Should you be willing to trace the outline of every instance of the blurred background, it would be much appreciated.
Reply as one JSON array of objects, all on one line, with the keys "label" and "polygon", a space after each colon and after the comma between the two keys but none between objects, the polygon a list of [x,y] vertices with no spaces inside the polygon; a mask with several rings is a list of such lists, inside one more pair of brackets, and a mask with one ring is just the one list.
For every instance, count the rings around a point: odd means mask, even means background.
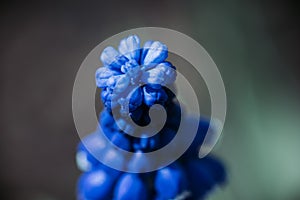
[{"label": "blurred background", "polygon": [[225,2],[208,1],[112,1],[46,1],[42,2],[16,1],[2,1],[0,9],[1,36],[0,55],[1,121],[0,160],[0,199],[13,200],[67,200],[75,199],[75,184],[80,173],[75,166],[75,150],[79,139],[74,126],[71,107],[73,82],[79,66],[88,53],[99,43],[112,35],[128,29],[145,26],[157,26],[173,29],[184,33],[195,39],[207,50],[218,66],[225,84],[228,101],[227,119],[222,137],[213,152],[224,161],[230,175],[228,184],[212,193],[208,199],[237,200],[263,200],[267,199],[280,200],[300,200],[300,97],[299,93],[300,83],[299,5],[299,1],[249,1],[229,0]]}]

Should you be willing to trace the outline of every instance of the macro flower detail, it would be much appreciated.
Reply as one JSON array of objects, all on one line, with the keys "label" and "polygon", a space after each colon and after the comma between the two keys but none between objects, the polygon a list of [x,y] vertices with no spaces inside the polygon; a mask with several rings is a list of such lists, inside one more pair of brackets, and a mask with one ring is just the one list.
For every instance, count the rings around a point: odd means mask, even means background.
[{"label": "macro flower detail", "polygon": [[[226,173],[223,164],[217,159],[211,156],[199,159],[198,154],[199,148],[202,144],[210,126],[210,121],[204,118],[194,119],[199,125],[195,139],[186,151],[174,162],[155,171],[144,173],[132,173],[115,170],[103,163],[112,163],[123,166],[130,171],[142,171],[153,161],[144,154],[163,148],[176,136],[184,111],[179,104],[176,95],[168,88],[173,87],[177,75],[175,66],[170,62],[166,60],[168,56],[168,47],[160,41],[146,41],[142,47],[140,39],[137,35],[131,35],[121,40],[117,50],[110,46],[105,48],[100,56],[103,66],[97,69],[95,73],[96,86],[101,89],[101,98],[104,108],[99,115],[99,127],[81,141],[77,148],[76,161],[79,169],[83,171],[77,185],[77,200],[159,200],[174,199],[191,200],[202,199],[217,185],[226,182]],[[139,138],[131,134],[137,130],[126,119],[131,118],[138,126],[143,127],[150,123],[149,110],[155,104],[161,104],[157,109],[165,109],[167,117],[165,123],[158,121],[154,125],[163,124],[162,128],[154,135],[148,136],[152,129],[146,129],[139,133]],[[126,163],[124,156],[113,149],[117,149],[135,153]],[[118,111],[118,117],[113,114],[114,110]],[[99,157],[103,158],[101,163]],[[160,159],[155,158],[154,162]],[[107,147],[112,144],[112,148]],[[105,141],[102,135],[106,137]]]},{"label": "macro flower detail", "polygon": [[[101,95],[103,103],[109,108],[113,108],[120,104],[120,99],[125,99],[129,100],[132,94],[130,92],[140,86],[147,85],[147,88],[159,88],[162,86],[172,84],[176,78],[176,68],[169,62],[165,61],[168,55],[168,49],[166,45],[158,41],[147,41],[141,49],[140,45],[140,41],[139,37],[135,35],[132,35],[121,40],[118,51],[110,46],[105,48],[101,54],[100,59],[104,66],[98,69],[95,74],[96,84],[99,88],[104,88]],[[145,90],[143,90],[141,95],[147,98],[139,97],[131,98],[135,106],[131,107],[131,109],[136,109],[142,102],[143,99],[147,105],[151,105],[163,96],[159,90],[157,91],[157,95],[152,92],[151,95],[145,94]]]}]

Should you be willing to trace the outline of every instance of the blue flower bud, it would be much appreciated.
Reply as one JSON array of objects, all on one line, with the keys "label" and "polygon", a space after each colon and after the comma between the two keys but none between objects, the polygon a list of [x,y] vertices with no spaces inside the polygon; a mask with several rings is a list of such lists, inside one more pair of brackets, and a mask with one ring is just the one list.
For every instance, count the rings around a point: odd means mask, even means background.
[{"label": "blue flower bud", "polygon": [[[102,129],[111,128],[114,123],[115,123],[114,119],[110,113],[107,109],[105,109],[100,113],[99,118],[99,122],[102,128]],[[111,129],[109,130],[113,130],[115,129]]]},{"label": "blue flower bud", "polygon": [[120,70],[120,68],[124,63],[128,61],[128,60],[125,56],[118,54],[120,53],[113,48],[114,47],[108,46],[103,51],[100,57],[101,60],[104,65],[107,66],[112,69],[116,70]]},{"label": "blue flower bud", "polygon": [[170,128],[166,127],[167,128],[163,128],[160,132],[161,133],[159,133],[161,137],[160,140],[160,144],[159,148],[161,148],[166,145],[170,143],[176,134],[177,132],[174,130]]},{"label": "blue flower bud", "polygon": [[107,88],[105,89],[103,89],[101,93],[101,99],[105,107],[110,111],[118,105],[118,102],[114,100],[114,96],[111,89]]},{"label": "blue flower bud", "polygon": [[144,98],[144,102],[147,106],[151,107],[153,104],[158,103],[163,104],[166,100],[167,102],[168,97],[166,93],[163,88],[158,89],[154,89],[149,85],[145,85],[143,88]]},{"label": "blue flower bud", "polygon": [[112,76],[118,75],[122,74],[118,71],[112,70],[106,67],[101,67],[99,68],[98,68],[95,74],[96,83],[97,87],[98,87],[102,88],[107,87],[107,80]]},{"label": "blue flower bud", "polygon": [[125,65],[122,65],[121,70],[124,73],[130,78],[130,81],[132,85],[137,85],[141,82],[140,77],[142,73],[142,72],[139,65],[137,64],[135,60],[131,60],[127,62],[126,61]]},{"label": "blue flower bud", "polygon": [[[177,132],[181,119],[181,115],[182,109],[178,104],[170,103],[172,104],[168,104],[167,109],[167,116],[166,126],[171,129],[175,130]],[[170,95],[167,96],[169,97],[167,98],[172,99]],[[170,101],[169,99],[168,101]]]},{"label": "blue flower bud", "polygon": [[125,64],[121,66],[121,72],[125,73],[129,73],[128,72],[132,75],[139,72],[139,68],[140,68],[139,64],[134,60],[129,60],[129,61],[125,63]]},{"label": "blue flower bud", "polygon": [[114,200],[146,200],[148,199],[148,195],[147,186],[142,180],[139,176],[138,174],[132,174],[126,173],[122,175],[118,181],[114,191]]},{"label": "blue flower bud", "polygon": [[143,50],[141,64],[143,65],[143,69],[147,70],[164,61],[168,56],[168,50],[167,46],[162,43],[158,41],[149,41],[145,43]]},{"label": "blue flower bud", "polygon": [[[81,143],[78,146],[78,148],[76,156],[76,161],[79,169],[83,171],[91,171],[97,169],[102,169],[109,173],[110,175],[117,176],[120,172],[109,167],[101,163],[97,158],[97,156],[103,156],[103,154],[107,153],[106,148],[107,150],[107,143],[104,139],[100,134],[101,134],[98,129],[96,131],[83,138]],[[104,159],[111,159],[107,156],[105,156],[106,158]]]},{"label": "blue flower bud", "polygon": [[131,146],[129,138],[127,138],[125,134],[119,132],[115,132],[113,133],[112,134],[110,138],[109,138],[111,142],[119,148],[122,148],[124,150],[129,151],[131,150]]},{"label": "blue flower bud", "polygon": [[119,166],[121,167],[125,165],[123,164],[126,164],[125,160],[124,155],[119,152],[120,150],[120,148],[115,148],[111,145],[108,145],[108,148],[103,151],[102,154],[99,154],[102,158],[103,163],[108,165],[109,166]]},{"label": "blue flower bud", "polygon": [[[120,106],[120,111],[121,115],[126,116],[126,117],[131,115],[132,113],[133,112],[138,109],[141,105],[143,101],[143,93],[141,88],[140,87],[134,88],[136,89],[127,88],[129,92],[129,94],[124,98],[123,97],[119,98],[118,102]],[[139,113],[134,113],[137,114]],[[133,117],[135,117],[134,115]]]},{"label": "blue flower bud", "polygon": [[139,87],[133,91],[128,95],[129,101],[129,111],[133,111],[135,110],[142,104],[143,100],[143,91],[141,87]]},{"label": "blue flower bud", "polygon": [[83,138],[83,142],[82,142],[78,145],[76,157],[76,161],[79,169],[83,171],[88,171],[98,167],[101,163],[91,154],[95,155],[103,152],[103,150],[106,146],[105,141],[104,142],[100,136],[99,137],[99,132],[95,131],[95,132]]},{"label": "blue flower bud", "polygon": [[128,97],[125,97],[135,88],[141,84],[144,83],[148,84],[151,89],[147,87],[143,89],[143,98],[141,98],[141,93],[135,93],[136,97],[131,98],[129,105],[129,112],[132,112],[140,106],[143,99],[146,105],[150,106],[156,103],[163,103],[168,99],[165,91],[161,90],[161,86],[173,83],[176,77],[175,67],[170,63],[165,61],[168,55],[168,47],[159,41],[147,41],[142,49],[140,49],[140,39],[135,35],[131,35],[121,41],[119,47],[119,52],[110,46],[104,49],[101,55],[101,59],[106,68],[101,68],[96,71],[96,83],[98,87],[104,88],[105,92],[102,92],[102,100],[105,106],[110,110],[114,108],[119,104],[121,104],[121,114],[130,114],[123,111],[127,109]]},{"label": "blue flower bud", "polygon": [[116,120],[117,122],[117,126],[118,124],[119,129],[127,133],[128,130],[131,130],[131,126],[127,123],[125,119],[121,118],[120,118]]},{"label": "blue flower bud", "polygon": [[89,200],[100,199],[107,200],[111,199],[112,193],[113,185],[117,177],[116,176],[112,176],[103,170],[101,169],[96,169],[96,170],[84,173],[80,178],[78,182],[78,199],[81,200]]},{"label": "blue flower bud", "polygon": [[175,81],[176,77],[176,70],[172,67],[171,63],[167,62],[164,62],[157,65],[156,66],[156,67],[149,70],[143,73],[141,79],[144,83],[160,85],[164,85],[171,84]]},{"label": "blue flower bud", "polygon": [[149,152],[153,152],[151,151],[157,150],[157,149],[160,144],[160,136],[161,135],[157,134],[151,137],[146,138],[146,137],[143,138],[144,135],[148,135],[147,134],[143,134],[142,133],[141,138],[134,138],[133,143],[133,149],[136,151]]},{"label": "blue flower bud", "polygon": [[144,152],[142,152],[141,150],[137,150],[134,155],[129,162],[127,168],[131,171],[145,171],[149,170],[150,162],[152,162],[148,160],[149,158],[145,156]]},{"label": "blue flower bud", "polygon": [[134,110],[132,110],[130,108],[130,113],[129,115],[134,122],[138,124],[138,122],[139,122],[141,118],[144,113],[144,110],[141,106],[136,108],[137,109],[133,109],[135,107],[135,106],[131,108]]},{"label": "blue flower bud", "polygon": [[152,45],[153,41],[151,40],[149,40],[145,42],[143,47],[142,50],[140,59],[140,63],[142,64],[149,50],[151,45]]},{"label": "blue flower bud", "polygon": [[[205,159],[196,159],[194,160],[189,160],[184,166],[189,182],[189,189],[190,187],[192,193],[192,197],[196,199],[202,198],[215,186],[219,183],[215,178],[213,174],[214,173],[218,172],[213,170],[214,166],[214,163],[206,164],[207,160]],[[222,173],[224,172],[222,169]]]},{"label": "blue flower bud", "polygon": [[184,153],[182,157],[185,158],[197,158],[199,153],[200,148],[203,142],[208,130],[210,122],[208,119],[202,118],[201,118],[199,122],[199,124],[198,128],[197,133],[192,143],[185,153]]},{"label": "blue flower bud", "polygon": [[81,142],[78,148],[79,149],[76,154],[76,163],[78,168],[82,171],[89,171],[96,167],[100,165],[99,161],[95,158],[84,148],[82,143]]},{"label": "blue flower bud", "polygon": [[178,165],[173,164],[169,166],[164,168],[157,171],[157,174],[155,180],[155,185],[156,195],[156,200],[174,199],[177,196],[185,190],[187,189],[187,179],[184,170]]},{"label": "blue flower bud", "polygon": [[139,61],[140,53],[140,40],[138,36],[136,35],[131,35],[126,38],[122,39],[119,46],[119,52],[123,55],[124,55],[129,59],[133,59],[137,61]]},{"label": "blue flower bud", "polygon": [[204,166],[206,166],[209,171],[209,172],[215,181],[219,184],[223,184],[226,180],[226,173],[224,165],[218,160],[212,156],[207,156],[199,160],[199,162],[202,162]]},{"label": "blue flower bud", "polygon": [[124,91],[128,86],[130,82],[130,80],[128,76],[124,74],[122,75],[112,76],[109,78],[108,78],[107,82],[107,86],[112,90],[114,94],[118,94]]}]

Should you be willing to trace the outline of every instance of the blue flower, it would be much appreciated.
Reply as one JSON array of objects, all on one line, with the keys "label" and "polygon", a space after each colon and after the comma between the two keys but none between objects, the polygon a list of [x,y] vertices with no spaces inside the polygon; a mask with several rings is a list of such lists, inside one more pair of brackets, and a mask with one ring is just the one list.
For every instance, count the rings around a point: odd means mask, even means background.
[{"label": "blue flower", "polygon": [[89,200],[100,199],[107,200],[111,199],[114,184],[118,177],[120,173],[118,174],[113,175],[107,171],[106,171],[101,168],[94,169],[96,170],[86,172],[80,176],[77,186],[78,187],[77,191],[77,194],[78,200]]},{"label": "blue flower", "polygon": [[156,200],[174,199],[174,198],[188,189],[188,181],[185,172],[180,165],[176,162],[168,166],[157,171],[157,172],[154,183],[156,192]]},{"label": "blue flower", "polygon": [[137,174],[126,173],[121,176],[116,185],[114,191],[114,198],[112,199],[119,200],[147,200],[149,196],[148,189],[146,183],[140,178],[138,174]]},{"label": "blue flower", "polygon": [[[101,54],[100,59],[104,66],[98,69],[95,75],[97,87],[102,88],[101,98],[107,108],[113,108],[125,102],[130,101],[130,111],[134,110],[144,102],[145,104],[149,106],[167,99],[166,94],[162,91],[161,86],[172,84],[176,78],[176,69],[170,62],[164,61],[168,56],[168,49],[166,45],[158,41],[147,41],[141,49],[140,44],[140,38],[136,35],[131,35],[126,38],[122,39],[119,45],[118,51],[114,48],[110,46],[105,48]],[[147,88],[138,93],[133,93],[134,89],[142,87],[147,83]],[[150,90],[152,86],[152,91],[150,95],[146,90]]]},{"label": "blue flower", "polygon": [[189,188],[194,199],[203,199],[215,186],[223,184],[226,180],[226,173],[223,164],[219,161],[213,157],[209,156],[206,157],[201,159],[196,158],[188,160],[185,164],[184,166],[187,176],[189,183]]},{"label": "blue flower", "polygon": [[[203,118],[199,119],[199,126],[196,137],[186,152],[177,160],[168,166],[159,169],[153,172],[141,174],[126,173],[120,172],[107,166],[98,160],[101,155],[104,163],[112,163],[126,166],[129,170],[138,171],[147,170],[151,160],[144,154],[162,148],[171,142],[176,135],[179,127],[182,111],[175,94],[167,87],[171,87],[176,78],[176,69],[170,62],[166,61],[168,54],[168,47],[159,41],[147,41],[141,48],[139,36],[133,35],[121,40],[118,50],[110,46],[105,48],[101,54],[100,58],[104,66],[98,69],[95,75],[97,87],[102,88],[101,99],[106,107],[99,116],[99,129],[84,138],[77,148],[76,160],[79,168],[84,172],[78,182],[77,196],[79,200],[112,199],[117,200],[154,199],[158,200],[169,199],[195,199],[204,198],[208,192],[218,184],[226,182],[226,174],[223,164],[213,157],[209,156],[199,159],[198,152],[208,131],[210,121]],[[132,135],[137,129],[126,120],[130,117],[138,126],[144,126],[151,122],[149,114],[150,107],[157,103],[163,105],[167,113],[167,119],[163,129],[153,136],[137,138]],[[134,156],[125,164],[123,155],[113,152],[115,147],[124,150],[135,152]],[[102,132],[114,146],[112,149],[107,148],[107,141],[101,136]],[[112,108],[120,108],[120,112],[113,116]],[[140,135],[147,136],[147,130]]]}]

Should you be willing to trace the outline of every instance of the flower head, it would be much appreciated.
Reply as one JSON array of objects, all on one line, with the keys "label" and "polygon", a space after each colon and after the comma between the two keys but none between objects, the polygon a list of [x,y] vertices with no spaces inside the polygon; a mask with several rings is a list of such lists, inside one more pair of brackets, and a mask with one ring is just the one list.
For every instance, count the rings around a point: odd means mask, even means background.
[{"label": "flower head", "polygon": [[[101,98],[106,108],[102,112],[99,117],[99,128],[93,133],[85,137],[79,145],[77,151],[76,160],[79,167],[85,173],[79,178],[77,194],[78,199],[113,199],[117,200],[126,199],[196,199],[203,198],[215,186],[226,181],[226,173],[223,164],[213,157],[198,159],[198,151],[207,133],[211,121],[200,119],[196,136],[187,151],[175,162],[156,171],[147,173],[134,173],[122,172],[112,168],[108,164],[123,166],[130,171],[142,171],[153,162],[159,162],[159,158],[151,158],[144,154],[163,148],[171,142],[176,135],[181,123],[182,111],[171,85],[176,80],[176,69],[170,62],[166,61],[168,54],[168,49],[166,45],[158,41],[147,41],[141,48],[139,36],[132,35],[121,40],[118,50],[110,46],[105,48],[99,57],[104,66],[96,70],[96,85],[102,89]],[[150,137],[146,137],[153,129],[146,129],[139,133],[139,137],[135,137],[133,133],[138,130],[127,121],[129,116],[138,126],[144,126],[151,122],[149,111],[152,104],[160,104],[164,106],[167,116],[164,126],[158,133]],[[133,156],[126,162],[124,155],[118,153],[117,149],[134,152]],[[120,114],[128,114],[128,116],[116,118],[111,109],[120,107]],[[103,134],[113,146],[109,149],[109,143],[104,139]],[[177,148],[180,143],[172,146]],[[160,122],[153,125],[157,126]]]},{"label": "flower head", "polygon": [[[96,71],[96,85],[103,89],[101,96],[106,107],[110,108],[119,105],[123,102],[129,101],[129,106],[131,111],[134,110],[144,102],[146,105],[150,106],[156,103],[161,103],[161,101],[166,101],[167,98],[165,93],[160,87],[171,84],[176,80],[176,71],[174,66],[170,62],[164,61],[168,56],[168,49],[166,45],[158,41],[147,41],[141,49],[140,44],[140,38],[136,35],[131,35],[126,38],[122,39],[117,50],[110,46],[105,48],[101,54],[100,59],[104,66],[100,68]],[[138,88],[142,88],[135,92]]]}]

